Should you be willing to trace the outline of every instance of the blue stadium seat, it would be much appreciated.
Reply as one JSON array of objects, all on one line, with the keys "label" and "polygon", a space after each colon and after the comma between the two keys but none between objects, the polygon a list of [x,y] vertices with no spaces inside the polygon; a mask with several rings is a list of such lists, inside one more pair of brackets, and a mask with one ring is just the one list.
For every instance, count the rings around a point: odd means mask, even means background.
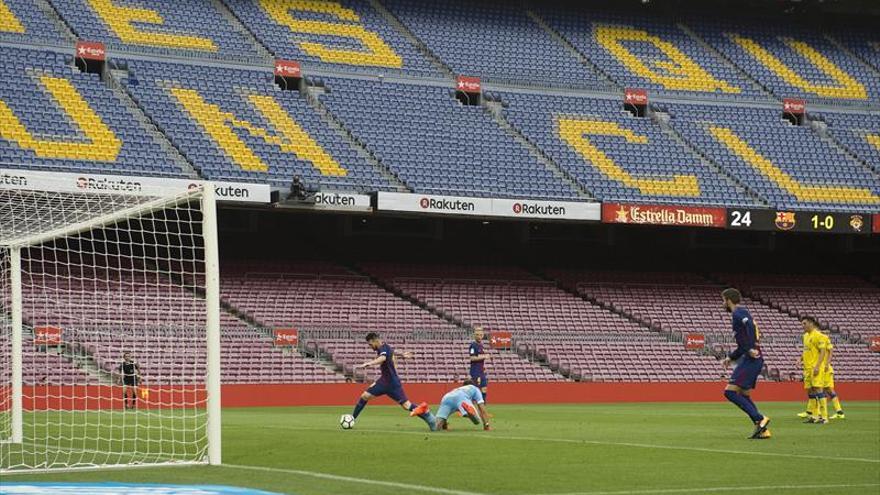
[{"label": "blue stadium seat", "polygon": [[792,209],[809,209],[880,212],[880,178],[863,164],[806,126],[795,126],[783,119],[779,110],[752,108],[677,104],[669,106],[673,125],[693,145],[743,184],[759,194],[777,208]]},{"label": "blue stadium seat", "polygon": [[0,0],[0,18],[4,18],[0,25],[0,40],[11,41],[26,41],[51,44],[66,43],[71,43],[42,9],[31,0]]},{"label": "blue stadium seat", "polygon": [[80,39],[103,42],[109,47],[117,50],[150,53],[174,56],[182,56],[251,62],[260,59],[261,53],[251,40],[247,32],[236,25],[212,2],[193,0],[63,0],[51,0],[53,6]]},{"label": "blue stadium seat", "polygon": [[577,194],[496,124],[482,107],[462,105],[454,96],[451,88],[363,81],[338,78],[327,78],[330,92],[322,96],[324,103],[367,148],[416,192],[485,196],[548,198],[574,198]]},{"label": "blue stadium seat", "polygon": [[316,66],[340,70],[373,73],[400,73],[425,76],[438,76],[440,71],[419,53],[415,46],[393,27],[365,0],[351,0],[316,2],[296,0],[223,0],[228,7],[277,58],[301,61],[304,67]]},{"label": "blue stadium seat", "polygon": [[[71,57],[66,55],[16,48],[1,47],[0,59],[4,60],[0,77],[0,100],[8,110],[0,115],[4,127],[13,138],[0,140],[0,161],[4,167],[26,168],[72,172],[112,173],[186,178],[187,174],[160,144],[162,137],[151,135],[126,106],[121,96],[104,86],[96,74],[84,74],[64,63]],[[80,111],[84,105],[89,112]]]},{"label": "blue stadium seat", "polygon": [[[131,72],[123,82],[139,104],[171,141],[207,179],[264,182],[281,186],[288,186],[294,175],[300,175],[307,185],[346,190],[387,190],[393,187],[363,157],[324,122],[297,91],[280,91],[269,70],[224,69],[221,78],[205,78],[203,66],[137,61],[125,61]],[[211,105],[209,116],[218,116],[220,111],[227,112],[236,120],[235,126],[227,117],[218,125],[237,137],[239,141],[221,141],[210,133],[197,115],[187,110],[180,99],[172,94],[174,89],[193,90],[204,105]],[[274,123],[267,121],[267,111],[258,111],[251,97],[269,99],[277,104],[281,110],[305,135],[295,129],[286,134]],[[322,172],[321,165],[334,163],[345,170],[331,170],[327,173]]]}]

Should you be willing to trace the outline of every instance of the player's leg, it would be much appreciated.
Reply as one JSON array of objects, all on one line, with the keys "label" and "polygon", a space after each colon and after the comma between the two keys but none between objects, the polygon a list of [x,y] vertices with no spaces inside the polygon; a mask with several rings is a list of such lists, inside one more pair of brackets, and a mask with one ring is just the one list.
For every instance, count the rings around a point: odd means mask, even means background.
[{"label": "player's leg", "polygon": [[488,381],[487,377],[485,373],[479,375],[471,376],[471,380],[473,381],[474,385],[480,389],[483,396],[483,400],[487,402],[487,391]]},{"label": "player's leg", "polygon": [[437,411],[436,418],[436,425],[438,430],[448,430],[448,418],[456,408],[454,402],[445,396],[444,396]]},{"label": "player's leg", "polygon": [[355,406],[351,415],[356,419],[370,400],[385,393],[382,387],[376,383],[373,383],[367,390],[363,392]]},{"label": "player's leg", "polygon": [[388,390],[387,394],[390,398],[400,404],[402,408],[410,412],[410,416],[417,416],[426,423],[431,431],[436,431],[436,420],[433,414],[431,413],[427,403],[423,402],[417,406],[409,401],[401,385]]},{"label": "player's leg", "polygon": [[818,374],[813,376],[813,381],[814,391],[817,402],[817,417],[816,424],[826,424],[828,421],[828,400],[824,391],[824,371],[820,370]]},{"label": "player's leg", "polygon": [[469,401],[462,401],[459,405],[459,410],[463,417],[468,418],[474,425],[480,424],[482,420],[473,404]]},{"label": "player's leg", "polygon": [[763,364],[763,359],[744,359],[734,369],[728,385],[725,389],[724,396],[749,416],[750,420],[756,425],[751,438],[769,438],[762,435],[766,432],[770,419],[760,413],[749,395],[751,390],[755,388],[758,376],[762,370]]},{"label": "player's leg", "polygon": [[137,385],[133,384],[130,388],[132,396],[131,403],[131,409],[136,410],[138,406],[137,407],[137,403],[139,395],[139,389]]},{"label": "player's leg", "polygon": [[826,395],[831,401],[835,414],[829,418],[831,419],[846,419],[838,396],[835,390],[834,379],[834,374],[833,370],[827,373],[825,379],[825,391]]},{"label": "player's leg", "polygon": [[808,398],[805,411],[797,414],[798,417],[806,419],[813,416],[816,410],[817,404],[814,395],[811,391],[811,383],[809,379],[807,374],[805,372],[803,383],[804,381],[804,386],[805,392]]},{"label": "player's leg", "polygon": [[825,392],[827,397],[831,399],[832,404],[835,414],[830,417],[830,419],[845,419],[845,417],[839,397],[832,385],[831,387],[826,387]]}]

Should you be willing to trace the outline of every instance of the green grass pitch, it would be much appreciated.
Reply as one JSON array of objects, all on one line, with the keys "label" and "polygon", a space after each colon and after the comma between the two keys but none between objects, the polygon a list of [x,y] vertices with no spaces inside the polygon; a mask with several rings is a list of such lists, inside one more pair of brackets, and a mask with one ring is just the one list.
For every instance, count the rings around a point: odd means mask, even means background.
[{"label": "green grass pitch", "polygon": [[487,494],[521,494],[646,495],[706,493],[880,495],[880,402],[845,403],[847,419],[822,426],[802,424],[795,415],[802,403],[758,403],[762,410],[772,418],[772,440],[754,441],[745,438],[752,430],[747,418],[729,403],[711,403],[617,404],[492,406],[495,431],[485,433],[459,417],[452,420],[450,432],[428,433],[423,423],[390,406],[367,406],[354,430],[344,431],[338,427],[339,416],[350,409],[337,407],[230,409],[223,410],[223,466],[179,466],[3,476],[7,481],[101,481],[235,485],[297,495],[389,494],[394,493],[462,495]]}]

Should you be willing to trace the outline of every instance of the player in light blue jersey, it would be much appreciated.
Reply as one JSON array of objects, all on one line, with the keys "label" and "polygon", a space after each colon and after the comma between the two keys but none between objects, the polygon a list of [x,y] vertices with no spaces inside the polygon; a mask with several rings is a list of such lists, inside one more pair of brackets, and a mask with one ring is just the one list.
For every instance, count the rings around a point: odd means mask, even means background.
[{"label": "player in light blue jersey", "polygon": [[461,412],[462,416],[468,418],[475,424],[479,424],[482,422],[484,430],[491,430],[488,413],[485,407],[485,402],[482,393],[472,380],[469,379],[464,381],[463,385],[445,394],[442,399],[436,416],[438,430],[448,430],[448,418],[455,411]]}]

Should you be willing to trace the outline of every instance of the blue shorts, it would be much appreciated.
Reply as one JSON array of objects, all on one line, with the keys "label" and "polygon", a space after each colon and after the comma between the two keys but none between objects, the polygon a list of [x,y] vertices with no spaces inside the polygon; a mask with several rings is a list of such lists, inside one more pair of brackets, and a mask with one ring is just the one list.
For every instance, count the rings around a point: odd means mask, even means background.
[{"label": "blue shorts", "polygon": [[403,389],[401,384],[390,384],[378,382],[374,382],[367,390],[369,394],[375,397],[386,395],[393,400],[400,404],[402,404],[408,401],[408,399]]},{"label": "blue shorts", "polygon": [[481,389],[487,387],[488,383],[488,379],[486,373],[475,375],[471,375],[471,380],[473,381],[474,385]]},{"label": "blue shorts", "polygon": [[442,398],[441,403],[436,414],[436,418],[447,420],[452,413],[457,410],[464,416],[467,412],[462,406],[463,402],[453,395],[447,394]]},{"label": "blue shorts", "polygon": [[761,358],[753,359],[747,356],[742,356],[738,362],[732,373],[728,383],[737,386],[742,389],[749,390],[755,388],[758,377],[763,371],[764,360]]}]

